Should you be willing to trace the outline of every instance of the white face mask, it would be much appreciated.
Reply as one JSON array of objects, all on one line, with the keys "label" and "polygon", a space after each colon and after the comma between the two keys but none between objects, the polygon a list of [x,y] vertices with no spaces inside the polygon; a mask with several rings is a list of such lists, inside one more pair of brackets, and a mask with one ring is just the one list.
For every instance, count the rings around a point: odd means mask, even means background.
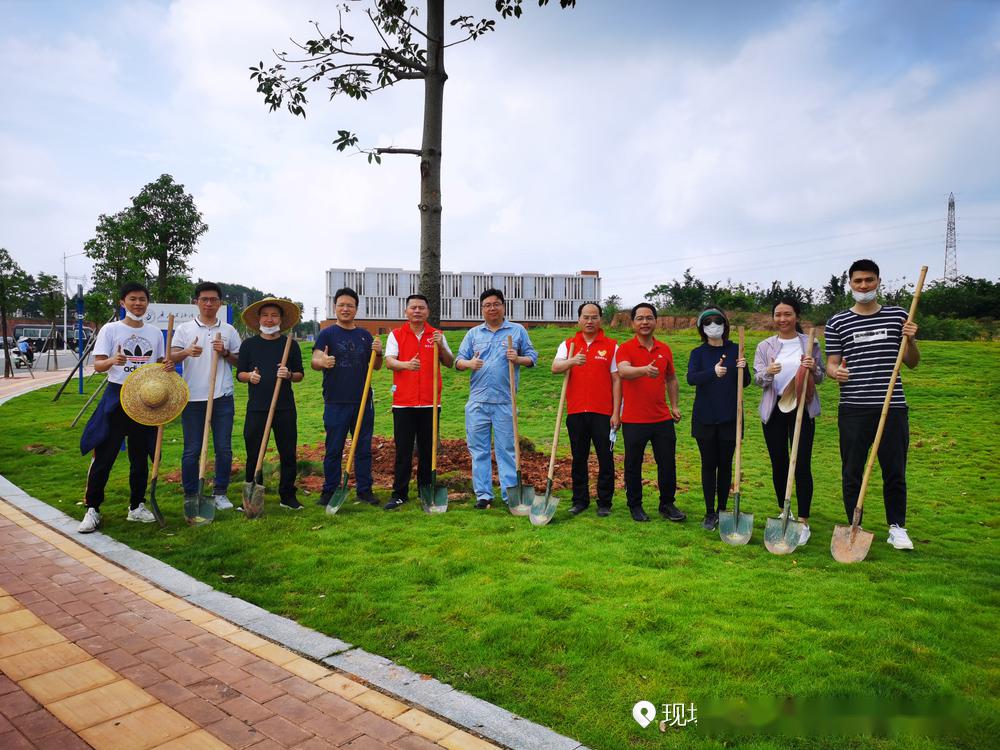
[{"label": "white face mask", "polygon": [[133,321],[138,322],[143,321],[145,316],[136,315],[127,310],[125,312],[127,318]]},{"label": "white face mask", "polygon": [[261,325],[260,328],[261,333],[271,335],[279,333],[281,329],[280,325],[270,326],[265,326]]},{"label": "white face mask", "polygon": [[724,324],[709,324],[704,326],[703,331],[708,338],[717,339],[722,337],[724,330]]},{"label": "white face mask", "polygon": [[873,289],[868,292],[860,292],[852,290],[853,299],[858,303],[869,303],[875,301],[877,294],[877,289]]}]

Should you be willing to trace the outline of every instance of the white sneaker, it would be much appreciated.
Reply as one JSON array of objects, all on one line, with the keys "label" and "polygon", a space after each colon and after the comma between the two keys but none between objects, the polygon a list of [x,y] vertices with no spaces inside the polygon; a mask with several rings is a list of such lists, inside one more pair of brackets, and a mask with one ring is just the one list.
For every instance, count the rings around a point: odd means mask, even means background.
[{"label": "white sneaker", "polygon": [[889,526],[889,535],[887,541],[890,544],[896,549],[903,550],[913,550],[913,544],[907,533],[906,529],[895,524]]},{"label": "white sneaker", "polygon": [[214,498],[215,506],[217,510],[223,510],[232,509],[234,506],[233,505],[226,495],[215,495]]},{"label": "white sneaker", "polygon": [[152,523],[156,521],[155,516],[146,508],[144,503],[139,503],[141,504],[134,509],[129,510],[127,517],[127,521],[146,523]]},{"label": "white sneaker", "polygon": [[809,539],[811,535],[810,527],[806,524],[803,524],[803,529],[800,536],[799,545],[804,545]]},{"label": "white sneaker", "polygon": [[88,508],[85,515],[78,528],[78,533],[89,533],[93,532],[99,528],[101,524],[101,517],[98,511],[94,508]]}]

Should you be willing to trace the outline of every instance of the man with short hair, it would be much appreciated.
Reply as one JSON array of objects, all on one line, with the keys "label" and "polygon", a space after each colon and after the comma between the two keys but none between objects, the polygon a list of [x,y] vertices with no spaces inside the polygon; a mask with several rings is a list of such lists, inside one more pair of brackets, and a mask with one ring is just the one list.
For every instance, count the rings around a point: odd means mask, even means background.
[{"label": "man with short hair", "polygon": [[622,429],[625,449],[624,470],[627,502],[633,519],[642,523],[650,520],[642,506],[642,467],[646,443],[651,443],[657,467],[657,482],[659,493],[659,513],[664,518],[678,523],[687,517],[675,504],[676,484],[676,444],[675,423],[681,420],[678,404],[679,389],[670,346],[653,338],[656,322],[656,310],[650,303],[639,303],[631,309],[634,338],[620,345],[616,355],[619,375],[622,381]]},{"label": "man with short hair", "polygon": [[297,415],[292,383],[301,382],[304,377],[301,353],[298,343],[292,340],[287,363],[281,364],[287,337],[280,332],[287,329],[289,338],[301,315],[297,305],[290,300],[279,298],[265,298],[247,307],[241,315],[247,328],[259,332],[241,343],[237,368],[237,380],[248,384],[247,410],[244,425],[244,438],[247,457],[245,482],[256,482],[255,469],[276,383],[281,382],[271,427],[279,457],[279,506],[289,510],[301,510],[303,506],[298,500],[295,482],[297,471]]},{"label": "man with short hair", "polygon": [[379,504],[373,492],[372,461],[371,445],[374,425],[374,408],[371,387],[369,389],[359,434],[354,434],[370,357],[373,350],[376,356],[374,370],[382,367],[382,345],[380,339],[357,325],[355,319],[360,298],[353,289],[345,287],[336,291],[334,298],[336,322],[320,332],[315,341],[310,365],[312,369],[323,373],[324,425],[326,432],[324,466],[324,480],[318,505],[327,506],[341,482],[344,446],[349,431],[356,445],[354,473],[358,500],[373,505]]},{"label": "man with short hair", "polygon": [[383,509],[396,510],[408,499],[409,482],[412,471],[413,448],[416,441],[418,455],[417,488],[430,484],[432,448],[434,389],[437,389],[440,411],[441,376],[433,377],[433,359],[435,344],[438,348],[440,365],[452,367],[454,357],[442,332],[427,323],[429,309],[427,297],[420,294],[413,294],[406,298],[406,312],[407,323],[389,333],[385,349],[385,364],[393,373],[393,416],[395,451],[394,478],[391,498]]},{"label": "man with short hair", "polygon": [[[570,372],[567,388],[566,421],[572,456],[572,504],[569,511],[574,516],[586,510],[590,503],[589,473],[588,468],[591,443],[598,459],[597,500],[597,516],[610,516],[614,488],[615,473],[610,434],[620,426],[621,383],[615,358],[617,341],[606,336],[601,326],[602,308],[597,302],[585,302],[578,307],[578,333],[573,337],[561,342],[550,370],[555,374]],[[572,344],[573,356],[569,357],[569,348]]]},{"label": "man with short hair", "polygon": [[232,470],[232,433],[234,418],[234,389],[232,369],[238,362],[241,339],[235,328],[218,317],[222,302],[221,286],[212,282],[201,282],[194,288],[194,301],[198,308],[196,317],[179,325],[175,331],[171,345],[171,358],[176,363],[184,363],[182,375],[189,388],[190,398],[182,413],[184,447],[182,457],[182,484],[185,497],[190,499],[198,494],[199,464],[208,398],[213,352],[219,359],[214,385],[211,431],[215,454],[214,501],[217,509],[224,510],[234,507],[227,496]]},{"label": "man with short hair", "polygon": [[[120,306],[126,311],[124,319],[107,324],[100,329],[93,349],[94,371],[108,374],[105,392],[81,435],[81,453],[85,455],[93,450],[93,458],[88,472],[85,502],[87,510],[78,528],[78,533],[91,533],[101,526],[100,508],[105,498],[105,489],[122,444],[126,438],[130,468],[129,475],[130,495],[128,521],[150,523],[156,519],[146,507],[144,498],[148,479],[148,460],[154,448],[156,428],[140,424],[127,415],[121,405],[120,393],[127,376],[142,365],[164,359],[164,344],[162,331],[144,321],[149,302],[149,291],[142,283],[128,282],[120,289]],[[167,361],[164,368],[173,369],[174,363]]]},{"label": "man with short hair", "polygon": [[[514,455],[514,442],[508,362],[513,362],[515,371],[515,391],[518,387],[520,367],[534,367],[538,356],[524,326],[506,319],[504,294],[498,289],[487,289],[479,296],[484,323],[469,330],[462,341],[455,364],[457,370],[471,370],[470,393],[466,408],[466,424],[467,442],[472,462],[473,485],[477,500],[476,509],[489,509],[494,499],[490,453],[491,435],[496,459],[503,501],[507,502],[507,488],[515,485],[517,477]],[[512,345],[508,348],[507,337],[512,337]]]},{"label": "man with short hair", "polygon": [[[880,279],[878,265],[867,258],[853,262],[849,270],[849,282],[855,302],[854,307],[831,316],[825,327],[827,374],[840,384],[838,420],[842,466],[843,500],[848,522],[852,522],[869,450],[873,444],[883,405],[903,336],[908,338],[903,361],[909,369],[915,368],[920,363],[920,354],[915,337],[918,329],[915,323],[907,322],[908,312],[899,306],[883,306],[876,300]],[[913,545],[905,527],[907,489],[905,476],[909,438],[908,410],[901,377],[897,376],[893,388],[885,426],[877,455],[883,478],[883,499],[889,532],[887,542],[896,549],[913,550]]]}]

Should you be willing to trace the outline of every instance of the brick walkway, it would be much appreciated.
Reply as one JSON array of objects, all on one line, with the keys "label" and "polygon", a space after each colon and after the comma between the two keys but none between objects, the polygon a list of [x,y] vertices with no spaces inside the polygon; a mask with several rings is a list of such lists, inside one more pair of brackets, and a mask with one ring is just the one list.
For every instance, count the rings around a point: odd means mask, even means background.
[{"label": "brick walkway", "polygon": [[233,748],[317,750],[338,747],[356,750],[483,750],[497,746],[264,639],[164,591],[105,560],[0,500],[0,748],[91,748],[115,750],[206,750]]}]

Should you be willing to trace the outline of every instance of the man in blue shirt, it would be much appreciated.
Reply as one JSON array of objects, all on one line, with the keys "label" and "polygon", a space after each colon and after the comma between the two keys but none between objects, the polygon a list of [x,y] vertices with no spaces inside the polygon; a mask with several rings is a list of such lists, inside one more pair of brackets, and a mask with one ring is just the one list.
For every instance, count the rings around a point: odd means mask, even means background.
[{"label": "man in blue shirt", "polygon": [[[507,501],[507,488],[513,486],[517,480],[514,456],[514,442],[508,362],[514,362],[516,390],[520,367],[534,367],[538,356],[523,325],[505,320],[505,301],[502,291],[487,288],[480,296],[484,324],[475,327],[466,334],[459,349],[455,365],[456,370],[471,370],[470,394],[466,407],[466,424],[467,442],[472,462],[473,487],[477,497],[476,509],[488,509],[493,501],[492,472],[490,456],[491,433],[503,499]],[[510,348],[506,342],[509,336],[513,340]]]},{"label": "man in blue shirt", "polygon": [[349,430],[357,444],[355,455],[355,477],[358,500],[374,505],[378,502],[373,493],[371,444],[374,424],[374,407],[370,387],[359,434],[354,434],[371,352],[376,353],[375,370],[382,367],[382,347],[380,339],[357,325],[355,321],[359,299],[357,293],[348,287],[335,292],[335,307],[336,323],[320,332],[316,339],[310,364],[312,370],[323,372],[324,422],[326,433],[324,467],[324,480],[318,504],[326,506],[341,483],[344,444]]}]

